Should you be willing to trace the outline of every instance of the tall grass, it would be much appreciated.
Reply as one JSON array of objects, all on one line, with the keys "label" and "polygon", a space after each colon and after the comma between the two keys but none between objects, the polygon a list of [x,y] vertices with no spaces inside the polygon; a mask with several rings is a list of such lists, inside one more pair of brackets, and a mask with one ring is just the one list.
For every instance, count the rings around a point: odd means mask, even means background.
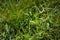
[{"label": "tall grass", "polygon": [[60,26],[60,4],[59,6],[60,2],[59,0],[0,0],[0,40],[60,40],[60,28],[59,30]]}]

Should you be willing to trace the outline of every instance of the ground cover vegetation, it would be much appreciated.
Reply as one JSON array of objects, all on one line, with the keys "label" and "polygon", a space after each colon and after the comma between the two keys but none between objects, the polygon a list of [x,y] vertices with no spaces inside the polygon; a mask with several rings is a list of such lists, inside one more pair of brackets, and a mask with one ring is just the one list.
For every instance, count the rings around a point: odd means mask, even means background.
[{"label": "ground cover vegetation", "polygon": [[0,0],[0,40],[60,40],[60,0]]}]

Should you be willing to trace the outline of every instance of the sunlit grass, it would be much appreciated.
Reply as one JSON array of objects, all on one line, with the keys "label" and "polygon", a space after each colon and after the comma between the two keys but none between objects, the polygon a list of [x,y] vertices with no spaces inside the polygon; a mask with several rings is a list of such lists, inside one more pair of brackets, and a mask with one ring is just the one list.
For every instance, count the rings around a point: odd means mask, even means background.
[{"label": "sunlit grass", "polygon": [[59,0],[55,1],[57,0],[54,1],[54,0],[49,1],[51,0],[46,1],[42,0],[3,0],[5,1],[0,0],[0,40],[60,40],[60,28],[59,30],[60,26],[60,11],[59,7],[60,9],[59,3],[60,1]]}]

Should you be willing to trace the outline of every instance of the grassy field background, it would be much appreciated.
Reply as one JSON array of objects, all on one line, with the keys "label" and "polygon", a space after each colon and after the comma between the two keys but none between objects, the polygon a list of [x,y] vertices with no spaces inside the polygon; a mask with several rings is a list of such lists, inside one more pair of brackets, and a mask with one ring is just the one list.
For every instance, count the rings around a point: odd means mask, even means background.
[{"label": "grassy field background", "polygon": [[0,40],[60,40],[60,0],[0,0]]}]

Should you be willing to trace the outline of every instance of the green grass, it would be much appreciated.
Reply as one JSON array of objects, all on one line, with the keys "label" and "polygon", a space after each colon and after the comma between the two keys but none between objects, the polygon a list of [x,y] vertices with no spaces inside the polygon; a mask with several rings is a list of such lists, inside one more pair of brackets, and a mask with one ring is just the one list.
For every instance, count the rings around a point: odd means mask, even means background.
[{"label": "green grass", "polygon": [[60,0],[0,0],[0,40],[60,40]]}]

